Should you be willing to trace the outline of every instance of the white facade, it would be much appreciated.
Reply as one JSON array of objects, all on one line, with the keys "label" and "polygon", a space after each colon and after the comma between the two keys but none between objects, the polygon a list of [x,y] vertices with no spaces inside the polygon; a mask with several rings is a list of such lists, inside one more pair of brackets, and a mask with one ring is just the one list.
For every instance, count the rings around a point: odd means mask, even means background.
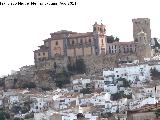
[{"label": "white facade", "polygon": [[10,102],[11,104],[20,102],[19,97],[18,95],[12,95],[14,96],[10,96]]},{"label": "white facade", "polygon": [[110,69],[112,70],[103,71],[103,75],[104,77],[111,76],[115,76],[115,79],[122,78],[128,79],[127,80],[132,82],[136,79],[138,78],[140,81],[144,81],[150,79],[150,66],[149,66],[145,64],[144,65],[132,66],[126,67],[116,68]]},{"label": "white facade", "polygon": [[90,102],[95,105],[105,105],[106,100],[107,101],[110,101],[110,97],[111,97],[110,93],[106,92],[100,95],[96,95],[96,93],[93,97],[92,95]]},{"label": "white facade", "polygon": [[41,97],[33,97],[30,99],[34,101],[31,107],[31,111],[35,112],[39,112],[47,108],[48,106],[47,98]]},{"label": "white facade", "polygon": [[95,89],[104,89],[104,80],[93,80],[95,84],[95,86],[94,84]]},{"label": "white facade", "polygon": [[76,120],[77,118],[77,114],[72,113],[68,113],[68,115],[64,115],[62,116],[62,120]]},{"label": "white facade", "polygon": [[114,94],[118,92],[118,90],[117,85],[111,84],[107,85],[104,85],[104,90],[105,92],[109,92],[110,94]]}]

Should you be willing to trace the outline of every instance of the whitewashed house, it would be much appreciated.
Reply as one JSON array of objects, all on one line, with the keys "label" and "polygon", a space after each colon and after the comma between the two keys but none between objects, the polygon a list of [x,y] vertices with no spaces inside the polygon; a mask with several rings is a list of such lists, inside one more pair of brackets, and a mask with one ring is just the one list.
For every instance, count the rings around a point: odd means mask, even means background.
[{"label": "whitewashed house", "polygon": [[95,105],[105,105],[106,100],[107,101],[110,101],[110,95],[111,97],[110,93],[106,92],[104,92],[100,94],[96,94],[93,96],[92,97],[90,102]]},{"label": "whitewashed house", "polygon": [[155,88],[156,87],[144,87],[143,89],[144,93],[146,96],[147,97],[151,97],[155,96],[155,91],[156,93]]},{"label": "whitewashed house", "polygon": [[111,109],[111,113],[116,113],[118,109],[118,105],[112,105]]},{"label": "whitewashed house", "polygon": [[16,103],[20,102],[21,98],[19,95],[11,95],[9,98],[10,104]]},{"label": "whitewashed house", "polygon": [[94,88],[97,89],[104,89],[104,84],[105,86],[104,80],[93,80],[94,84]]},{"label": "whitewashed house", "polygon": [[31,110],[29,111],[38,112],[42,111],[48,108],[48,101],[46,97],[42,96],[33,96],[35,97],[31,97],[31,101],[33,101],[32,105],[31,106]]},{"label": "whitewashed house", "polygon": [[138,77],[140,80],[140,81],[144,81],[150,79],[150,66],[146,64],[142,64],[144,65],[131,66],[127,66],[118,68],[113,68],[109,70],[103,71],[103,75],[105,78],[106,80],[108,76],[114,76],[114,78],[115,80],[119,78],[123,78],[127,79],[127,80],[132,82],[133,81]]},{"label": "whitewashed house", "polygon": [[118,88],[117,85],[111,84],[107,85],[104,85],[104,90],[105,92],[109,92],[110,94],[114,94],[118,92]]},{"label": "whitewashed house", "polygon": [[77,114],[73,113],[69,113],[65,115],[62,115],[62,120],[76,120],[77,118]]}]

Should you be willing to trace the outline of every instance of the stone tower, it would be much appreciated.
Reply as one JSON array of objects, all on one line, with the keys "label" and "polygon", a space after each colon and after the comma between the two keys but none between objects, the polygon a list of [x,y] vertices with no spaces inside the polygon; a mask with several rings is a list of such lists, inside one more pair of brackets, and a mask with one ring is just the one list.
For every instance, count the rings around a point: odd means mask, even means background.
[{"label": "stone tower", "polygon": [[151,56],[151,47],[149,41],[147,39],[147,33],[144,32],[142,28],[141,32],[137,33],[136,38],[137,36],[137,41],[136,39],[135,43],[137,47],[136,46],[137,52],[137,56],[141,62],[142,60],[143,62],[144,58],[150,58]]},{"label": "stone tower", "polygon": [[147,34],[147,40],[150,44],[151,36],[150,21],[150,19],[146,18],[139,18],[135,19],[132,19],[133,25],[133,35],[134,41],[137,41],[137,34],[143,30],[143,32]]},{"label": "stone tower", "polygon": [[105,33],[106,33],[105,24],[104,26],[101,22],[100,26],[99,23],[98,25],[96,21],[95,24],[93,26],[94,42],[95,40],[94,44],[95,42],[95,49],[96,55],[105,54],[106,54],[106,44]]}]

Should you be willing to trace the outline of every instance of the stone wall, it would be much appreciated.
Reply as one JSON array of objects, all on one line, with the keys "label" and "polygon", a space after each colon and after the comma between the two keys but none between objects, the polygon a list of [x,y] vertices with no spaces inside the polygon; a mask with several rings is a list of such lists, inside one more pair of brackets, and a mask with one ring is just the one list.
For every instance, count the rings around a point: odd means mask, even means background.
[{"label": "stone wall", "polygon": [[56,68],[57,73],[58,72],[61,72],[63,69],[67,67],[67,59],[69,58],[63,57],[57,57],[59,56],[55,57],[54,59],[50,59],[50,60],[37,63],[35,66],[37,70],[54,70]]},{"label": "stone wall", "polygon": [[76,59],[83,59],[85,63],[86,67],[86,74],[96,74],[101,75],[103,70],[111,67],[118,67],[118,64],[119,60],[126,61],[132,61],[136,59],[137,59],[136,54],[132,54],[131,53],[127,54],[120,54],[104,55],[98,55],[100,56],[94,55],[78,57],[55,57],[55,59],[52,59],[47,61],[41,62],[37,64],[36,65],[37,70],[55,70],[55,64],[56,66],[56,72],[58,73],[65,69],[67,70],[67,66],[68,64],[72,64],[76,62]]}]

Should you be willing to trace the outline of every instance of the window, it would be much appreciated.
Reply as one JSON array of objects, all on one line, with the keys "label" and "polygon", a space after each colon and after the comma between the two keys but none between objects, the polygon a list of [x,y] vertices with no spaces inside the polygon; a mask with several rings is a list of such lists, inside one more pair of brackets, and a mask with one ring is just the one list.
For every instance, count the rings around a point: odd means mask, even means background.
[{"label": "window", "polygon": [[113,51],[112,49],[112,53],[115,53]]},{"label": "window", "polygon": [[116,76],[119,77],[119,75]]},{"label": "window", "polygon": [[43,52],[43,55],[45,55],[45,52]]},{"label": "window", "polygon": [[40,53],[38,53],[38,56],[40,56]]},{"label": "window", "polygon": [[115,72],[118,73],[118,71]]},{"label": "window", "polygon": [[100,28],[100,32],[102,32],[102,28]]},{"label": "window", "polygon": [[74,39],[72,42],[72,46],[74,43]]},{"label": "window", "polygon": [[102,44],[105,44],[103,42],[103,38],[102,40]]},{"label": "window", "polygon": [[135,42],[138,42],[138,40],[139,39],[135,38]]},{"label": "window", "polygon": [[145,24],[147,24],[147,21],[145,19]]},{"label": "window", "polygon": [[89,39],[89,43],[91,43],[91,39]]},{"label": "window", "polygon": [[141,40],[141,37],[138,38]]},{"label": "window", "polygon": [[83,42],[81,38],[80,41],[81,45]]},{"label": "window", "polygon": [[58,45],[58,41],[56,41],[56,45]]}]

